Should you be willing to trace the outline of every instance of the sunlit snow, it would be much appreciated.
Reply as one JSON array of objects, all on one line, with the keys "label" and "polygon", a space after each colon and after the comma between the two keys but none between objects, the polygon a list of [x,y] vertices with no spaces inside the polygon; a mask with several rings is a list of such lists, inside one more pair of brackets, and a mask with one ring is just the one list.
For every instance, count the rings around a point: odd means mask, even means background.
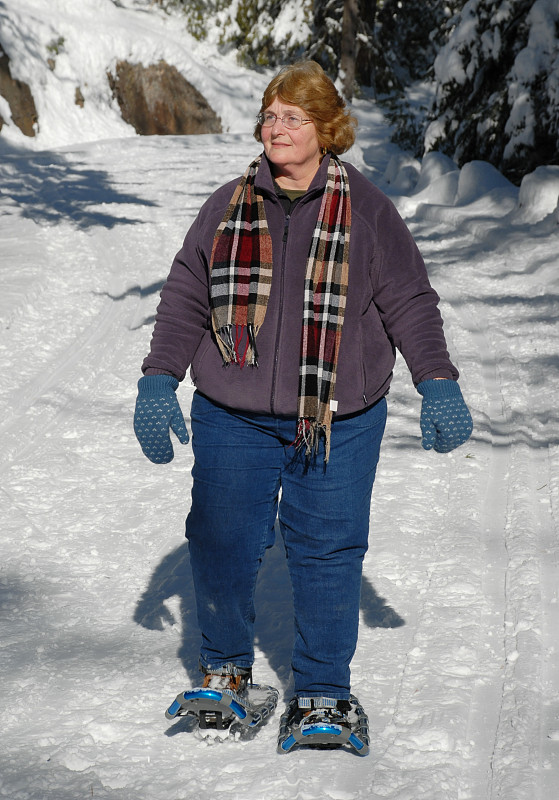
[{"label": "sunlit snow", "polygon": [[[1,635],[0,796],[16,800],[316,800],[553,800],[559,787],[559,331],[558,168],[543,168],[528,176],[519,190],[483,161],[459,169],[438,153],[417,161],[395,147],[380,111],[363,99],[354,104],[361,131],[350,159],[393,199],[417,240],[441,300],[447,338],[476,427],[471,442],[445,457],[420,449],[419,399],[401,358],[389,397],[389,421],[373,497],[369,553],[366,557],[359,648],[353,663],[353,689],[371,716],[371,755],[363,759],[344,752],[308,751],[276,754],[278,713],[252,737],[220,742],[203,741],[183,723],[168,724],[163,712],[178,692],[196,684],[198,636],[183,524],[189,506],[191,449],[177,444],[173,463],[158,467],[145,460],[131,430],[136,384],[149,342],[158,293],[183,236],[204,199],[221,183],[240,174],[260,149],[250,132],[268,74],[243,71],[233,60],[189,39],[178,15],[166,15],[155,6],[105,0],[1,0],[0,33],[15,76],[30,83],[39,108],[39,134],[25,141],[0,105],[6,124],[0,134],[0,311],[2,370],[0,389],[2,552],[0,567]],[[121,120],[106,83],[106,69],[120,56],[150,62],[163,57],[183,71],[226,123],[224,135],[140,138]],[[256,680],[279,687],[281,707],[290,696],[291,598],[280,539],[264,563],[258,588]],[[60,35],[66,43],[53,72],[46,65],[46,45]],[[191,388],[188,378],[178,392],[188,422]],[[83,86],[84,109],[74,106],[74,87]]]}]

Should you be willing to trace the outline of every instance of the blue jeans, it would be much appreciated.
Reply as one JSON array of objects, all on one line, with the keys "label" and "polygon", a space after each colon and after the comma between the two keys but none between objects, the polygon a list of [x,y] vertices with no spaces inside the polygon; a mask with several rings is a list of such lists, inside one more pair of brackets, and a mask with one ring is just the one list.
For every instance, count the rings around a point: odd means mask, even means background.
[{"label": "blue jeans", "polygon": [[368,544],[370,500],[386,418],[385,399],[359,414],[333,421],[329,462],[325,467],[323,451],[310,464],[291,446],[296,434],[296,419],[226,410],[195,392],[191,414],[194,457],[192,503],[186,526],[202,641],[200,660],[203,667],[214,669],[230,664],[249,669],[253,663],[254,596],[258,571],[267,548],[274,544],[274,525],[277,516],[285,546],[294,599],[295,638],[292,662],[296,695],[348,699],[350,692],[350,664],[357,643],[362,563]]}]

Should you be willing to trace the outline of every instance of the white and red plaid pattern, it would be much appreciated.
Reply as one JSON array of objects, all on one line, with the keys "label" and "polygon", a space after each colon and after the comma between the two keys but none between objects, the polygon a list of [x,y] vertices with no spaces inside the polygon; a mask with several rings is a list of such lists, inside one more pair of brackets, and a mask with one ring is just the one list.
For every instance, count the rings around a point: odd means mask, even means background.
[{"label": "white and red plaid pattern", "polygon": [[[311,241],[306,267],[300,365],[297,445],[304,448],[308,457],[317,450],[321,436],[325,437],[325,460],[328,460],[337,363],[347,295],[351,209],[348,176],[342,163],[331,155],[320,210]],[[237,186],[215,235],[210,263],[212,323],[224,361],[230,363],[258,365],[256,336],[265,316],[272,280],[272,243],[266,220],[263,197],[255,190],[254,182],[262,156],[250,164]]]},{"label": "white and red plaid pattern", "polygon": [[262,196],[255,191],[254,182],[261,159],[260,155],[248,168],[236,188],[214,237],[210,266],[211,276],[211,290],[212,324],[225,362],[257,365],[256,336],[265,316],[272,280],[272,243],[267,224]]},{"label": "white and red plaid pattern", "polygon": [[326,445],[325,460],[328,460],[332,414],[331,402],[334,398],[337,363],[347,296],[351,208],[347,173],[339,160],[332,156],[329,165],[327,181],[317,222],[313,235],[306,268],[300,371],[299,376],[298,443],[305,446],[308,455],[317,449],[320,437],[324,434]]}]

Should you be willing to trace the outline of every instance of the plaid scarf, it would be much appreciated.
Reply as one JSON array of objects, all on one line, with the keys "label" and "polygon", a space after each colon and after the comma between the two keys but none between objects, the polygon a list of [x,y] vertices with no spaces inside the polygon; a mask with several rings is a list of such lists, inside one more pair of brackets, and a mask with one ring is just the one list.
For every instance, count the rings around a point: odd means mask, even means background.
[{"label": "plaid scarf", "polygon": [[[337,157],[331,156],[325,188],[307,259],[304,288],[304,305],[300,359],[297,437],[295,443],[298,448],[304,449],[307,457],[317,452],[321,437],[325,438],[325,462],[329,456],[332,415],[336,407],[334,396],[337,362],[347,295],[349,244],[351,219],[349,185],[346,171]],[[272,243],[266,220],[263,197],[255,189],[254,182],[261,160],[261,155],[248,168],[236,188],[224,216],[215,234],[210,263],[212,324],[225,364],[236,363],[258,366],[256,336],[265,316],[272,281]]]}]

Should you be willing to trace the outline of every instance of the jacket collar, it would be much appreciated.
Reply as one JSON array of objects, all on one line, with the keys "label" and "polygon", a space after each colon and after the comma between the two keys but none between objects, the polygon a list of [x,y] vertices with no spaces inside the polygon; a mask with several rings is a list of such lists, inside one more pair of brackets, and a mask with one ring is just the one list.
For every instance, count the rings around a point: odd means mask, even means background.
[{"label": "jacket collar", "polygon": [[[273,179],[271,164],[266,155],[262,152],[262,160],[255,179],[255,186],[263,191],[273,195],[276,195]],[[308,195],[317,191],[323,192],[325,187],[327,178],[328,166],[330,159],[330,154],[326,154],[323,158],[319,167],[306,193]]]}]

